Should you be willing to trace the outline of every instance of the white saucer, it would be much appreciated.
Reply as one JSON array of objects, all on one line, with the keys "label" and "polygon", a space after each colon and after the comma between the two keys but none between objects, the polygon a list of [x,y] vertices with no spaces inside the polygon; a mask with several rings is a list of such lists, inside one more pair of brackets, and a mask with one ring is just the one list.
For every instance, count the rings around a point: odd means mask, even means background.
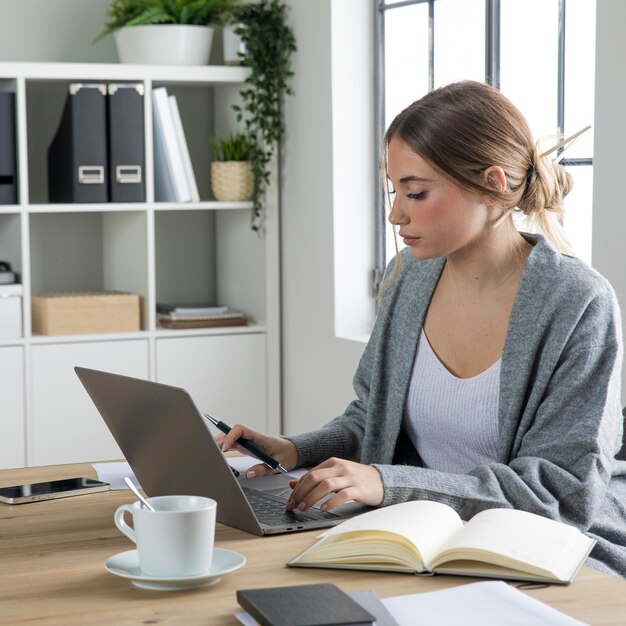
[{"label": "white saucer", "polygon": [[222,575],[236,570],[243,566],[246,561],[245,557],[237,552],[225,549],[214,548],[213,555],[213,560],[209,571],[204,573],[191,576],[183,577],[151,576],[143,573],[139,567],[137,549],[127,551],[114,555],[105,561],[104,566],[107,571],[117,576],[130,579],[135,586],[149,590],[172,591],[205,587],[217,583]]}]

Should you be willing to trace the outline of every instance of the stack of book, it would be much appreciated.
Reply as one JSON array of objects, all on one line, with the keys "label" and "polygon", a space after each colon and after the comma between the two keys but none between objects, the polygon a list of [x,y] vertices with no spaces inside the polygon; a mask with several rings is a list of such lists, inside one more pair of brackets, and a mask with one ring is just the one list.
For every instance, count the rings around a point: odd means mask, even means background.
[{"label": "stack of book", "polygon": [[157,303],[157,313],[159,325],[165,328],[182,329],[247,325],[249,321],[244,314],[224,306],[190,305],[173,305],[161,303]]}]

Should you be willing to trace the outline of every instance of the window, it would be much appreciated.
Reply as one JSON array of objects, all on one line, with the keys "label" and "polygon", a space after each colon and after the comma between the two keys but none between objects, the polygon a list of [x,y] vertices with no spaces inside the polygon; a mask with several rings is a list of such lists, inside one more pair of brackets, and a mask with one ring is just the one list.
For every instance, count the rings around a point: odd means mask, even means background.
[{"label": "window", "polygon": [[[377,136],[382,137],[384,130],[398,112],[433,88],[462,79],[482,80],[497,87],[518,106],[528,120],[535,138],[548,148],[593,122],[594,108],[595,6],[594,0],[376,0],[378,70],[377,85],[385,96],[378,99]],[[571,145],[563,156],[563,162],[574,178],[574,189],[565,201],[566,210],[564,226],[578,256],[590,263],[591,246],[593,128]],[[377,221],[377,277],[395,252],[391,231],[381,216]],[[382,186],[378,186],[377,197],[383,198]]]}]

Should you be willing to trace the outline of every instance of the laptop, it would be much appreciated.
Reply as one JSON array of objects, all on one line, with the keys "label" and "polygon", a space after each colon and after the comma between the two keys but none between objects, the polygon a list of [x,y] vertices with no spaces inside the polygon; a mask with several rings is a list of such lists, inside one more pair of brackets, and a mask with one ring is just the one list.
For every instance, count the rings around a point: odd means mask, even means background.
[{"label": "laptop", "polygon": [[217,501],[217,520],[222,523],[258,535],[275,534],[308,530],[333,526],[351,516],[364,511],[367,507],[354,503],[347,503],[331,512],[325,512],[314,506],[308,512],[285,511],[287,496],[276,495],[285,492],[290,477],[282,475],[249,479],[237,479],[216,443],[209,429],[209,423],[200,413],[188,393],[181,388],[82,367],[74,367],[75,371],[105,422],[145,492],[149,496],[184,494],[209,497]]}]

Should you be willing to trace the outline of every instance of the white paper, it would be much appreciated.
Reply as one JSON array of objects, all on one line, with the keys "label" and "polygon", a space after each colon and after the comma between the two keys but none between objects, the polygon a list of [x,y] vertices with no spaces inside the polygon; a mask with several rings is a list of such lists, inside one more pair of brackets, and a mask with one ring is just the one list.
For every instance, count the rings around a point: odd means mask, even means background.
[{"label": "white paper", "polygon": [[111,490],[116,490],[129,489],[124,480],[125,475],[130,477],[137,487],[141,488],[134,473],[127,462],[112,462],[110,463],[95,463],[91,465],[98,474],[98,479],[111,485]]},{"label": "white paper", "polygon": [[249,614],[246,612],[238,612],[233,615],[243,626],[258,626],[258,622]]},{"label": "white paper", "polygon": [[525,594],[512,586],[501,581],[489,581],[462,585],[444,590],[384,598],[383,602],[400,626],[414,626],[418,614],[420,623],[430,626],[448,626],[455,624],[470,626],[585,626],[583,623]]}]

